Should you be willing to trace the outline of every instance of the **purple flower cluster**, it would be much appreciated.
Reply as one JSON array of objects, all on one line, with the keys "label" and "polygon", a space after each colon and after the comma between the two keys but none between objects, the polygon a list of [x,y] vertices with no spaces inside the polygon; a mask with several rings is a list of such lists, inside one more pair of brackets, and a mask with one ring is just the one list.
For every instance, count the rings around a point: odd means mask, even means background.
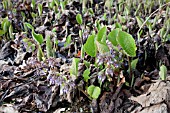
[{"label": "purple flower cluster", "polygon": [[[119,73],[121,67],[122,59],[122,54],[119,52],[112,50],[110,50],[110,52],[103,54],[98,54],[96,62],[99,66],[102,65],[105,67],[105,71],[104,75],[108,75],[112,77],[116,74],[116,76],[118,72]],[[104,74],[99,74],[98,78],[101,79],[102,82],[105,78],[103,75]]]}]

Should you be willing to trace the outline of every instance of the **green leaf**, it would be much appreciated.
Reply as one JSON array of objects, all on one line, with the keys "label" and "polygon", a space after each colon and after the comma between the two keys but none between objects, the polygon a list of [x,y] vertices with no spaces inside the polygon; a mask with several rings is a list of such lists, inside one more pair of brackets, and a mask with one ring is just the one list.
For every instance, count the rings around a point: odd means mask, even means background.
[{"label": "green leaf", "polygon": [[97,56],[96,55],[97,50],[96,52],[95,38],[95,35],[90,35],[92,36],[89,36],[84,46],[84,49],[87,54],[93,57]]},{"label": "green leaf", "polygon": [[167,69],[165,65],[162,65],[160,68],[159,75],[161,79],[162,80],[166,80],[167,73]]},{"label": "green leaf", "polygon": [[117,40],[116,39],[119,33],[119,29],[118,28],[113,30],[109,33],[108,38],[108,40],[115,46],[119,45],[118,44]]},{"label": "green leaf", "polygon": [[6,33],[8,29],[7,23],[6,21],[3,25],[3,31]]},{"label": "green leaf", "polygon": [[92,98],[97,99],[99,96],[101,92],[101,91],[100,87],[95,87],[92,95]]},{"label": "green leaf", "polygon": [[39,61],[43,61],[44,54],[43,53],[42,48],[41,50],[41,45],[38,44],[38,46],[37,57]]},{"label": "green leaf", "polygon": [[90,66],[90,62],[89,62],[85,60],[83,62],[88,69]]},{"label": "green leaf", "polygon": [[36,3],[35,0],[32,0],[31,5],[31,6],[34,11]]},{"label": "green leaf", "polygon": [[81,48],[81,58],[84,58],[85,54],[84,45],[82,45]]},{"label": "green leaf", "polygon": [[90,72],[90,69],[86,69],[83,73],[84,81],[87,82],[89,81],[87,80],[91,78],[89,76]]},{"label": "green leaf", "polygon": [[115,28],[118,28],[122,30],[122,28],[121,24],[117,22],[116,24],[115,22]]},{"label": "green leaf", "polygon": [[55,26],[52,30],[52,32],[56,32],[57,30]]},{"label": "green leaf", "polygon": [[32,32],[32,37],[41,45],[43,42],[43,38],[42,34],[36,34],[33,30]]},{"label": "green leaf", "polygon": [[131,35],[123,31],[119,31],[119,33],[117,39],[118,42],[121,46],[125,52],[128,56],[135,57],[136,56],[136,52],[137,48],[135,42],[135,41]]},{"label": "green leaf", "polygon": [[10,25],[10,21],[6,18],[4,19],[3,20],[1,26],[4,32],[6,33],[8,30]]},{"label": "green leaf", "polygon": [[25,22],[24,25],[26,25],[29,29],[34,30],[34,27],[29,23]]},{"label": "green leaf", "polygon": [[101,91],[100,87],[92,85],[91,85],[87,88],[87,92],[93,99],[97,99],[99,96],[101,92]]},{"label": "green leaf", "polygon": [[81,59],[75,58],[73,58],[72,64],[70,68],[70,74],[76,76],[77,78],[78,72],[78,64],[80,60]]},{"label": "green leaf", "polygon": [[87,93],[92,97],[95,86],[94,85],[90,85],[87,89]]},{"label": "green leaf", "polygon": [[33,19],[35,19],[37,15],[36,13],[32,12],[31,11],[31,15]]},{"label": "green leaf", "polygon": [[97,41],[101,42],[101,41],[105,43],[106,39],[106,37],[107,27],[105,25],[104,27],[100,29],[97,35]]},{"label": "green leaf", "polygon": [[2,36],[6,33],[5,32],[4,30],[0,30],[0,36]]},{"label": "green leaf", "polygon": [[42,4],[38,4],[38,12],[40,17],[42,14],[42,7],[43,9]]},{"label": "green leaf", "polygon": [[70,35],[66,38],[66,42],[64,43],[64,47],[68,46],[71,42],[71,35]]},{"label": "green leaf", "polygon": [[125,17],[122,16],[118,14],[118,18],[120,21],[120,23],[125,23],[126,21]]},{"label": "green leaf", "polygon": [[53,51],[52,46],[52,42],[49,35],[48,37],[47,35],[46,40],[46,44],[47,56],[48,58],[53,57]]},{"label": "green leaf", "polygon": [[139,27],[141,27],[144,21],[143,20],[143,19],[138,16],[136,16],[136,19]]},{"label": "green leaf", "polygon": [[76,19],[79,25],[80,24],[81,25],[83,21],[82,18],[81,14],[77,14],[76,17]]},{"label": "green leaf", "polygon": [[9,30],[9,34],[11,39],[14,39],[14,37],[12,33],[13,33],[13,29],[12,25],[10,25]]},{"label": "green leaf", "polygon": [[99,52],[99,53],[103,54],[104,53],[109,52],[109,48],[108,48],[107,44],[97,41],[96,42],[97,48]]},{"label": "green leaf", "polygon": [[138,61],[138,57],[137,59],[134,59],[131,63],[131,68],[134,69],[135,69]]}]

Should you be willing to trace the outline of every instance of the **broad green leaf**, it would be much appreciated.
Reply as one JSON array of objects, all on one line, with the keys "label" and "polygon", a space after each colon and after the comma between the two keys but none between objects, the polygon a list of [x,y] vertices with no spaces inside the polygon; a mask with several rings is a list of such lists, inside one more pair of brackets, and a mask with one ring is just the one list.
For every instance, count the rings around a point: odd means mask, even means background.
[{"label": "broad green leaf", "polygon": [[3,36],[5,34],[4,30],[0,30],[0,36]]},{"label": "broad green leaf", "polygon": [[86,69],[83,73],[84,81],[87,82],[89,81],[87,80],[91,78],[89,76],[90,72],[90,69]]},{"label": "broad green leaf", "polygon": [[115,46],[119,45],[118,44],[117,39],[116,41],[116,37],[117,37],[119,33],[119,29],[115,29],[111,31],[108,36],[108,40]]},{"label": "broad green leaf", "polygon": [[33,30],[32,32],[32,37],[41,45],[43,42],[43,38],[42,34],[36,34]]},{"label": "broad green leaf", "polygon": [[78,72],[78,64],[80,59],[76,58],[73,58],[72,64],[70,68],[70,74],[76,76],[77,78]]},{"label": "broad green leaf", "polygon": [[97,56],[96,55],[97,50],[96,52],[95,38],[95,35],[90,35],[92,36],[89,36],[85,44],[84,45],[84,49],[87,54],[93,57]]},{"label": "broad green leaf", "polygon": [[53,57],[53,51],[52,46],[52,42],[49,35],[48,37],[47,35],[46,40],[46,44],[47,56],[48,58]]},{"label": "broad green leaf", "polygon": [[109,48],[108,48],[107,44],[97,41],[96,42],[97,48],[99,52],[99,53],[103,54],[104,53],[109,52]]},{"label": "broad green leaf", "polygon": [[81,14],[77,14],[76,17],[76,19],[79,25],[80,24],[81,25],[83,21],[82,18]]},{"label": "broad green leaf", "polygon": [[94,85],[90,85],[87,89],[87,93],[92,97],[93,92],[95,87]]},{"label": "broad green leaf", "polygon": [[29,23],[26,22],[24,23],[29,29],[34,30],[34,27]]},{"label": "broad green leaf", "polygon": [[87,88],[87,92],[93,99],[97,99],[99,96],[101,92],[101,91],[100,87],[92,85],[91,85]]},{"label": "broad green leaf", "polygon": [[165,65],[162,65],[160,68],[159,75],[161,79],[162,80],[166,80],[167,73],[167,69]]},{"label": "broad green leaf", "polygon": [[92,95],[92,98],[97,99],[99,96],[101,92],[101,91],[100,87],[95,87]]},{"label": "broad green leaf", "polygon": [[106,36],[107,28],[105,25],[104,27],[100,29],[97,35],[97,41],[102,42],[100,41],[105,42],[106,38],[105,40]]},{"label": "broad green leaf", "polygon": [[117,39],[118,42],[128,56],[135,57],[136,55],[136,50],[137,50],[136,46],[135,41],[131,35],[123,31],[119,31],[119,33]]}]

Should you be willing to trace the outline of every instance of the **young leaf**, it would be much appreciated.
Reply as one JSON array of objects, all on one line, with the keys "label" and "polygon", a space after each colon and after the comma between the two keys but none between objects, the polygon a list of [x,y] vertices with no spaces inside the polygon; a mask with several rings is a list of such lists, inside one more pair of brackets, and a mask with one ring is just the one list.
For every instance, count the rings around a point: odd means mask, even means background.
[{"label": "young leaf", "polygon": [[97,56],[96,55],[97,50],[96,52],[95,38],[95,35],[90,35],[92,36],[89,36],[84,46],[84,49],[87,54],[93,57]]},{"label": "young leaf", "polygon": [[100,87],[95,87],[92,95],[92,98],[97,99],[99,96],[101,92],[101,91]]},{"label": "young leaf", "polygon": [[131,63],[131,68],[134,69],[136,68],[136,65],[138,61],[138,57],[137,59],[134,59]]},{"label": "young leaf", "polygon": [[141,27],[144,21],[142,20],[143,19],[138,16],[136,16],[136,19],[139,27]]},{"label": "young leaf", "polygon": [[32,32],[32,37],[41,45],[43,42],[43,38],[42,34],[36,34],[33,30]]},{"label": "young leaf", "polygon": [[41,45],[38,44],[38,46],[37,57],[39,61],[43,61],[44,54],[43,53],[42,48],[41,50]]},{"label": "young leaf", "polygon": [[29,23],[25,22],[24,25],[26,25],[29,29],[34,30],[34,27]]},{"label": "young leaf", "polygon": [[6,18],[2,21],[2,25],[1,26],[4,32],[6,33],[8,30],[10,25],[10,21]]},{"label": "young leaf", "polygon": [[93,99],[97,99],[99,96],[101,92],[101,91],[100,87],[92,85],[91,85],[87,88],[87,92]]},{"label": "young leaf", "polygon": [[40,17],[42,14],[42,7],[43,9],[42,4],[38,4],[38,12]]},{"label": "young leaf", "polygon": [[167,73],[167,69],[165,65],[162,65],[160,68],[159,75],[161,79],[162,80],[166,80]]},{"label": "young leaf", "polygon": [[3,36],[5,34],[4,30],[0,30],[0,36]]},{"label": "young leaf", "polygon": [[84,58],[85,55],[84,46],[83,44],[81,47],[81,58]]},{"label": "young leaf", "polygon": [[93,92],[95,87],[94,85],[90,85],[87,89],[87,93],[92,97]]},{"label": "young leaf", "polygon": [[68,46],[71,42],[71,35],[70,35],[66,38],[66,42],[64,43],[64,47]]},{"label": "young leaf", "polygon": [[83,21],[82,18],[81,14],[77,14],[76,17],[76,19],[79,25],[80,24],[81,25]]},{"label": "young leaf", "polygon": [[35,0],[32,0],[31,5],[31,6],[34,11],[36,3]]},{"label": "young leaf", "polygon": [[107,44],[101,43],[103,42],[96,41],[97,48],[99,52],[99,53],[103,54],[104,53],[109,52],[109,48],[108,48]]},{"label": "young leaf", "polygon": [[88,69],[90,66],[90,62],[89,62],[85,60],[83,62]]},{"label": "young leaf", "polygon": [[76,76],[77,78],[78,71],[78,67],[79,59],[77,58],[73,58],[72,64],[70,68],[70,74]]},{"label": "young leaf", "polygon": [[50,37],[51,36],[47,36],[46,39],[46,44],[47,56],[48,58],[53,57],[53,53],[52,44]]},{"label": "young leaf", "polygon": [[[107,27],[105,25],[104,27],[100,29],[97,35],[97,41],[99,41],[100,43],[100,41],[105,42],[106,35],[107,29]],[[102,40],[103,40],[104,41],[102,41]]]},{"label": "young leaf", "polygon": [[[132,59],[131,65],[131,69],[134,69],[132,70],[136,69],[137,61],[138,63],[138,58],[137,58],[133,60]],[[130,68],[129,66],[128,72],[130,72]]]},{"label": "young leaf", "polygon": [[115,22],[115,28],[118,28],[122,30],[122,28],[121,24],[117,22],[116,24]]},{"label": "young leaf", "polygon": [[13,29],[12,25],[10,25],[9,30],[9,34],[11,39],[14,39],[14,37],[12,33],[13,33]]},{"label": "young leaf", "polygon": [[136,56],[136,52],[137,48],[135,42],[135,41],[131,35],[123,31],[119,31],[119,33],[117,39],[118,42],[121,46],[127,55],[132,56],[130,57],[135,57]]},{"label": "young leaf", "polygon": [[52,30],[52,32],[56,32],[57,30],[55,26]]},{"label": "young leaf", "polygon": [[89,77],[90,71],[90,69],[86,69],[83,73],[84,81],[87,82],[89,81],[87,80],[91,77]]},{"label": "young leaf", "polygon": [[119,29],[117,29],[119,28],[115,29],[110,32],[108,36],[108,40],[115,46],[119,45],[118,44],[117,39],[116,41],[116,37],[117,37],[119,33]]}]

